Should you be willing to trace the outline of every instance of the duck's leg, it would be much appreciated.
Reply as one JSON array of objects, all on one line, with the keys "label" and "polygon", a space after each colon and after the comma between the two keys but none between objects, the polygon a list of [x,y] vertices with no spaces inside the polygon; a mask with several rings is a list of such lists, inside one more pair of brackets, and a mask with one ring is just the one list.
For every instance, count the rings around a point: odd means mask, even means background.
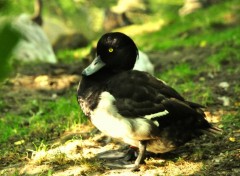
[{"label": "duck's leg", "polygon": [[144,161],[145,157],[146,149],[147,144],[146,141],[139,141],[139,153],[137,159],[136,159],[134,164],[125,164],[121,161],[122,162],[117,162],[107,163],[105,164],[111,168],[115,168],[130,169],[132,171],[138,170],[140,164]]},{"label": "duck's leg", "polygon": [[139,154],[136,160],[135,161],[134,166],[130,169],[133,171],[137,170],[142,162],[143,162],[145,158],[146,148],[147,144],[146,141],[139,141]]}]

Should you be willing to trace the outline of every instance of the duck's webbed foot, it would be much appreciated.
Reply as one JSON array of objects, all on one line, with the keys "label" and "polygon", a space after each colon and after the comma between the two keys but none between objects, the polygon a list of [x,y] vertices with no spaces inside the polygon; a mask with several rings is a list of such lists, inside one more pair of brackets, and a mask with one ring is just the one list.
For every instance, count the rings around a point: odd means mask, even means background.
[{"label": "duck's webbed foot", "polygon": [[[146,142],[142,141],[140,141],[139,144],[139,152],[138,156],[135,161],[135,163],[133,164],[129,162],[129,159],[133,159],[129,157],[135,155],[135,150],[134,150],[130,148],[130,149],[127,154],[122,155],[114,154],[113,153],[111,154],[116,157],[114,158],[117,159],[117,160],[110,162],[106,162],[106,164],[105,165],[111,168],[126,169],[130,169],[131,171],[135,171],[139,169],[140,164],[143,163],[145,157],[146,147]],[[113,158],[114,157],[111,157],[112,160]],[[105,158],[103,157],[102,157],[100,158]],[[108,158],[109,160],[109,157]],[[119,158],[116,158],[117,157]]]}]

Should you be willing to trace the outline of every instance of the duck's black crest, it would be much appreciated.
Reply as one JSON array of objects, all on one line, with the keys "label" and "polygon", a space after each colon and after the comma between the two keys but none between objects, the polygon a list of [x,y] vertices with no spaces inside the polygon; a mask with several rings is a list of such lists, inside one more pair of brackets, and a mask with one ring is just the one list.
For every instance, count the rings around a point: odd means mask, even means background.
[{"label": "duck's black crest", "polygon": [[[131,38],[119,32],[115,32],[113,33],[108,33],[102,36],[98,42],[97,47],[97,55],[101,56],[102,61],[106,63],[108,68],[114,69],[117,70],[129,70],[133,68],[138,54],[138,50],[135,44]],[[121,59],[119,61],[118,57],[119,58]]]}]

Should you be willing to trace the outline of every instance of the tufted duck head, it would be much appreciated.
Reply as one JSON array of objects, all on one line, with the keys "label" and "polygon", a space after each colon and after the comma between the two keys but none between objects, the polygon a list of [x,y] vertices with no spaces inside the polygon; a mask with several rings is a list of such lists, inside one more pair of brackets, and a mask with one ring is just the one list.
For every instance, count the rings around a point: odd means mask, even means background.
[{"label": "tufted duck head", "polygon": [[113,32],[111,33],[107,33],[103,35],[100,39],[97,44],[97,56],[93,61],[82,73],[82,75],[87,76],[89,76],[95,73],[99,70],[103,68],[110,70],[114,72],[119,72],[133,69],[135,63],[138,56],[138,50],[135,44],[131,38],[124,34],[119,32]]}]

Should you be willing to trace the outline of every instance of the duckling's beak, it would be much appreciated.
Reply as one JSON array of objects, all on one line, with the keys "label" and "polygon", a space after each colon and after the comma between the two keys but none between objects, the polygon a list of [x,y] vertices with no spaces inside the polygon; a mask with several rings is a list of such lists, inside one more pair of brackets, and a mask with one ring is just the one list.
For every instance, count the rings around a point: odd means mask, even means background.
[{"label": "duckling's beak", "polygon": [[101,69],[101,68],[105,66],[105,63],[101,60],[100,56],[97,56],[88,67],[83,70],[82,75],[87,76],[89,76]]}]

